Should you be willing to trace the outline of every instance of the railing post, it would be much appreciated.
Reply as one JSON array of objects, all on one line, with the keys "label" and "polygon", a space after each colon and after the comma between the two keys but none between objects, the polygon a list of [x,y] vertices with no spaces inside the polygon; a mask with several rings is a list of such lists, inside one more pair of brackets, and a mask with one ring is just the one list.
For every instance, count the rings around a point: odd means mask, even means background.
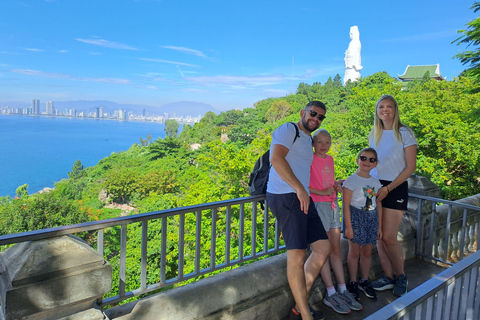
[{"label": "railing post", "polygon": [[142,221],[141,225],[142,229],[141,252],[141,290],[145,290],[147,286],[147,255],[148,233],[148,221]]},{"label": "railing post", "polygon": [[[409,221],[412,228],[416,228],[415,233],[416,237],[415,244],[415,254],[426,254],[426,250],[432,251],[432,231],[428,234],[425,232],[428,219],[428,215],[431,211],[428,201],[423,201],[410,196],[408,202],[407,211],[404,217],[405,220]],[[413,194],[432,197],[440,197],[441,191],[439,187],[426,177],[416,175],[412,175],[408,180],[408,190],[409,194]],[[403,226],[403,231],[402,231],[402,225],[400,232],[407,232]],[[425,240],[428,236],[430,241],[425,242]]]}]

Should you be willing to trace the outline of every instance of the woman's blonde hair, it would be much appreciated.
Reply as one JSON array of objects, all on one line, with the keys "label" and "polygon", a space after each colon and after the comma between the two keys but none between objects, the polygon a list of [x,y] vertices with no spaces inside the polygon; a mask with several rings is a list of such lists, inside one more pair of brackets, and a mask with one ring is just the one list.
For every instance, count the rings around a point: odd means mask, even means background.
[{"label": "woman's blonde hair", "polygon": [[377,147],[384,130],[384,126],[383,122],[379,117],[377,112],[379,105],[383,100],[388,99],[392,101],[394,105],[395,112],[393,122],[393,130],[395,138],[399,141],[402,141],[402,137],[400,132],[400,128],[405,126],[400,119],[398,105],[394,97],[390,95],[383,95],[376,101],[375,111],[374,126],[370,133],[368,138],[370,142],[374,141],[374,145]]}]

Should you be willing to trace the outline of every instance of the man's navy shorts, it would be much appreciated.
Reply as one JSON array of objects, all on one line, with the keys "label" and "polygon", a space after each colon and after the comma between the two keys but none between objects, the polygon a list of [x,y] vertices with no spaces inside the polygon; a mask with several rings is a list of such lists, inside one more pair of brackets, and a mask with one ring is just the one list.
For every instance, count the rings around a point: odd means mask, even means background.
[{"label": "man's navy shorts", "polygon": [[267,192],[266,196],[268,205],[276,218],[282,231],[283,236],[287,250],[294,249],[307,249],[309,244],[313,243],[319,240],[324,240],[328,239],[326,232],[315,208],[315,204],[311,198],[308,213],[306,215],[300,208],[300,203],[297,197],[296,193],[280,194],[272,194]]}]

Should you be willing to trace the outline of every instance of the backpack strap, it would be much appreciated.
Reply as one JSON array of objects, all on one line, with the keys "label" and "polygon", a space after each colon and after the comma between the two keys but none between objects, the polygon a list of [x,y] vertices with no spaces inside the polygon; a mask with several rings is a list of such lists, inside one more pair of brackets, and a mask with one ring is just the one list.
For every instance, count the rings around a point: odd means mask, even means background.
[{"label": "backpack strap", "polygon": [[296,139],[300,137],[299,130],[299,129],[296,123],[292,122],[289,122],[295,127],[296,133],[296,134],[294,138],[293,143],[297,140]]}]

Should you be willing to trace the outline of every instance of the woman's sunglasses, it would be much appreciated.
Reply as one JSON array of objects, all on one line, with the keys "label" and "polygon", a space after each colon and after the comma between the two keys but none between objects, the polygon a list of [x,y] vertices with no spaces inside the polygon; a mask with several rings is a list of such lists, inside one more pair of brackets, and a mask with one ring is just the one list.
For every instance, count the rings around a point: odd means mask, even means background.
[{"label": "woman's sunglasses", "polygon": [[371,163],[376,163],[377,161],[377,159],[375,158],[368,158],[364,156],[361,156],[359,157],[362,162],[366,162],[367,160]]},{"label": "woman's sunglasses", "polygon": [[322,121],[327,117],[324,115],[320,114],[313,110],[306,110],[310,112],[310,116],[314,118],[318,115],[318,119],[321,121]]}]

